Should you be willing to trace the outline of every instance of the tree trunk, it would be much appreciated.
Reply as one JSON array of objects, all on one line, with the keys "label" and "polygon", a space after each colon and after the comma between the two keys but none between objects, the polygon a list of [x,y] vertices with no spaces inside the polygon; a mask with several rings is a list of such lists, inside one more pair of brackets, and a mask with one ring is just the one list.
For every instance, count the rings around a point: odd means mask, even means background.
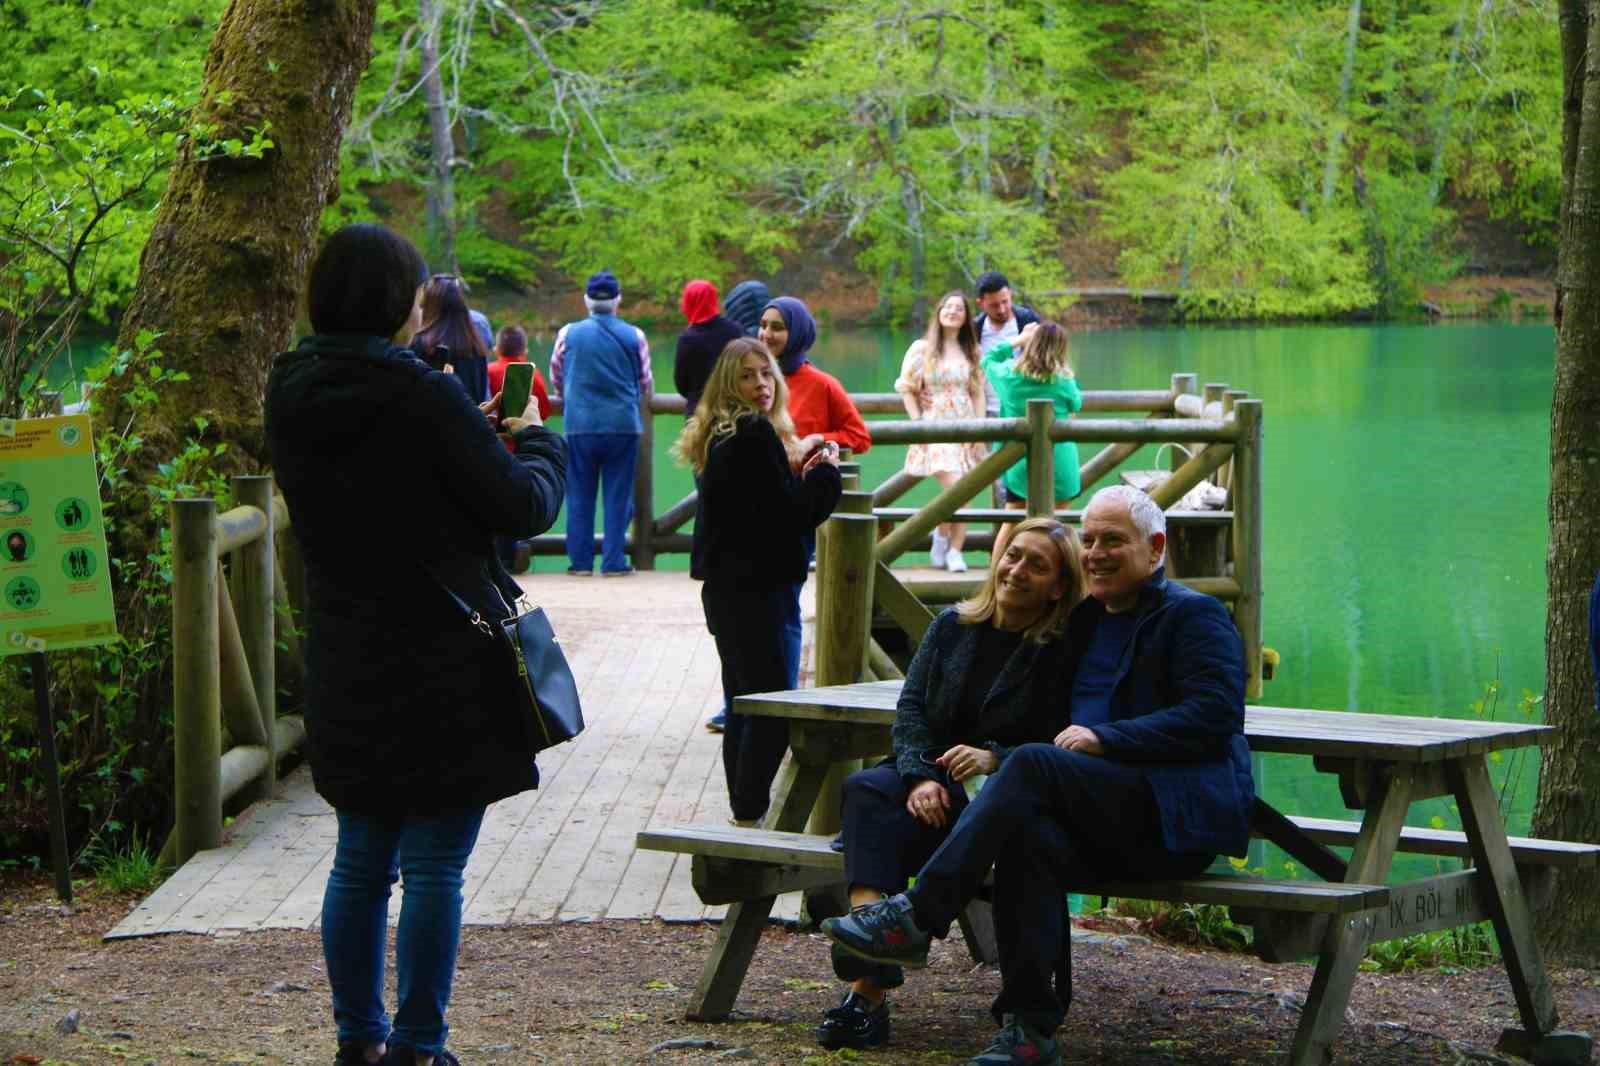
[{"label": "tree trunk", "polygon": [[[233,0],[224,13],[208,53],[196,125],[216,127],[210,140],[251,139],[250,129],[265,127],[273,145],[259,158],[210,156],[192,139],[181,147],[141,259],[138,285],[119,329],[118,348],[132,350],[141,331],[157,332],[166,368],[189,373],[187,382],[163,384],[154,412],[143,418],[149,463],[169,458],[198,415],[209,421],[208,435],[234,444],[235,463],[265,458],[261,420],[266,378],[272,360],[292,339],[324,206],[337,197],[340,142],[358,80],[368,61],[376,0]],[[127,419],[126,378],[111,376],[96,408],[119,426]]]},{"label": "tree trunk", "polygon": [[[1560,731],[1545,750],[1533,826],[1536,835],[1578,841],[1600,840],[1600,715],[1595,708],[1588,639],[1587,594],[1600,568],[1600,217],[1592,207],[1600,198],[1600,10],[1600,0],[1562,0],[1560,12],[1565,92],[1560,257],[1558,270],[1556,367],[1551,427],[1545,721]],[[1555,960],[1593,966],[1600,962],[1600,875],[1562,871],[1553,900],[1537,915],[1542,948]]]},{"label": "tree trunk", "polygon": [[431,179],[425,196],[428,228],[428,253],[430,266],[437,271],[454,272],[458,270],[455,248],[456,223],[452,168],[454,149],[452,126],[446,103],[440,66],[438,45],[441,19],[441,7],[437,0],[419,0],[419,20],[422,31],[420,51],[431,143]]},{"label": "tree trunk", "polygon": [[1332,203],[1336,187],[1339,163],[1345,131],[1360,26],[1361,0],[1351,0],[1347,23],[1346,45],[1339,92],[1335,112],[1335,128],[1330,136],[1322,188],[1322,201],[1325,207]]}]

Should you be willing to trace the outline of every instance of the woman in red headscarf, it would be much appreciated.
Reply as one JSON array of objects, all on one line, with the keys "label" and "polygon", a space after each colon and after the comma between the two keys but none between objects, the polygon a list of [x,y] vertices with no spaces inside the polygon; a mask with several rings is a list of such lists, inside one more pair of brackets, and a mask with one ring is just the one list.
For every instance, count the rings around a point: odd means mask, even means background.
[{"label": "woman in red headscarf", "polygon": [[717,288],[709,281],[697,278],[686,284],[681,297],[681,308],[689,326],[678,336],[674,372],[674,386],[686,399],[685,418],[692,416],[713,367],[727,343],[745,334],[740,326],[719,313]]}]

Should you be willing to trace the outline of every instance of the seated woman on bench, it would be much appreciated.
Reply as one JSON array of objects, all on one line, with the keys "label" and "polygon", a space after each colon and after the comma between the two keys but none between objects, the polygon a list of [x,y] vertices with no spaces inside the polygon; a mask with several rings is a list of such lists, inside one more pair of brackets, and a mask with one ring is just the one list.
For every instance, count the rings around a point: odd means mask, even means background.
[{"label": "seated woman on bench", "polygon": [[[843,840],[851,907],[869,904],[904,889],[908,879],[940,845],[967,803],[966,781],[996,771],[1013,746],[1052,738],[1065,723],[1066,707],[1058,665],[1066,660],[1059,647],[1068,614],[1085,594],[1076,532],[1051,518],[1032,518],[1018,524],[995,559],[978,594],[935,618],[913,659],[899,699],[893,732],[894,758],[850,776],[843,787]],[[840,1006],[829,1010],[816,1034],[826,1048],[877,1046],[889,1038],[889,1008],[884,992],[904,982],[900,966],[869,963],[836,947],[832,955],[835,975],[852,983]]]}]

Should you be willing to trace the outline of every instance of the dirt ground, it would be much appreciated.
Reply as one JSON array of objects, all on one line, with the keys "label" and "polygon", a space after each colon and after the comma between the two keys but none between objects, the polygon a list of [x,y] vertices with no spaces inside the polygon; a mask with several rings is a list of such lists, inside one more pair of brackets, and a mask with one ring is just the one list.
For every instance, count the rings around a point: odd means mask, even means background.
[{"label": "dirt ground", "polygon": [[[763,938],[732,1024],[697,1024],[683,1020],[684,1005],[717,930],[709,925],[610,922],[465,931],[451,1014],[451,1047],[466,1066],[536,1063],[705,1063],[743,1061],[810,1066],[847,1062],[909,1064],[960,1063],[986,1043],[994,1027],[986,1009],[999,984],[995,970],[972,965],[959,939],[935,945],[931,965],[894,996],[894,1039],[878,1052],[826,1054],[813,1043],[811,1028],[839,994],[821,937],[774,927]],[[0,881],[0,1064],[303,1064],[331,1062],[334,1037],[317,933],[279,932],[220,938],[177,936],[102,943],[100,937],[135,901],[100,897],[89,886],[70,914],[56,905],[46,879],[11,877]],[[1312,969],[1305,965],[1268,966],[1246,956],[1186,949],[1126,936],[1074,948],[1074,1005],[1062,1034],[1067,1062],[1124,1065],[1154,1063],[1254,1064],[1275,1061],[1287,1050]],[[1335,1061],[1349,1064],[1514,1062],[1492,1054],[1496,1036],[1517,1014],[1501,970],[1359,975]],[[1600,1031],[1600,972],[1559,971],[1553,978],[1565,1029]],[[76,1011],[76,1032],[62,1034],[59,1023]]]}]

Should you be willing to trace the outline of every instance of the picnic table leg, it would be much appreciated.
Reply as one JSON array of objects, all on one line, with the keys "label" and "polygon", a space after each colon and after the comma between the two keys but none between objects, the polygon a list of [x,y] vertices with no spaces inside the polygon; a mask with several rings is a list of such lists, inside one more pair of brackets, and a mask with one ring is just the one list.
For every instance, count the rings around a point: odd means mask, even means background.
[{"label": "picnic table leg", "polygon": [[[739,992],[761,935],[776,901],[775,895],[738,902],[730,906],[722,923],[717,942],[704,965],[687,1013],[688,1019],[700,1021],[720,1021],[727,1017]],[[794,832],[802,830],[817,796],[828,765],[799,762],[791,753],[784,764],[766,820],[766,828]]]},{"label": "picnic table leg", "polygon": [[775,902],[776,896],[767,896],[730,905],[723,921],[715,947],[705,962],[687,1013],[689,1020],[712,1022],[722,1021],[729,1015]]},{"label": "picnic table leg", "polygon": [[807,820],[814,805],[829,767],[826,763],[819,764],[799,761],[791,752],[782,770],[764,824],[767,829],[790,832],[801,832],[805,830]]},{"label": "picnic table leg", "polygon": [[[1363,914],[1338,918],[1329,928],[1290,1053],[1290,1066],[1325,1066],[1332,1061],[1332,1047],[1342,1025],[1352,986],[1368,941],[1369,929]],[[1389,777],[1379,780],[1368,804],[1347,869],[1345,883],[1383,884],[1387,878],[1412,793],[1412,771],[1408,768],[1395,768]]]},{"label": "picnic table leg", "polygon": [[1592,1041],[1586,1034],[1553,1032],[1559,1020],[1537,942],[1532,917],[1511,854],[1496,794],[1482,756],[1446,763],[1446,774],[1455,796],[1475,865],[1489,878],[1495,891],[1481,893],[1497,937],[1524,1029],[1505,1029],[1497,1047],[1538,1064],[1587,1063]]}]

